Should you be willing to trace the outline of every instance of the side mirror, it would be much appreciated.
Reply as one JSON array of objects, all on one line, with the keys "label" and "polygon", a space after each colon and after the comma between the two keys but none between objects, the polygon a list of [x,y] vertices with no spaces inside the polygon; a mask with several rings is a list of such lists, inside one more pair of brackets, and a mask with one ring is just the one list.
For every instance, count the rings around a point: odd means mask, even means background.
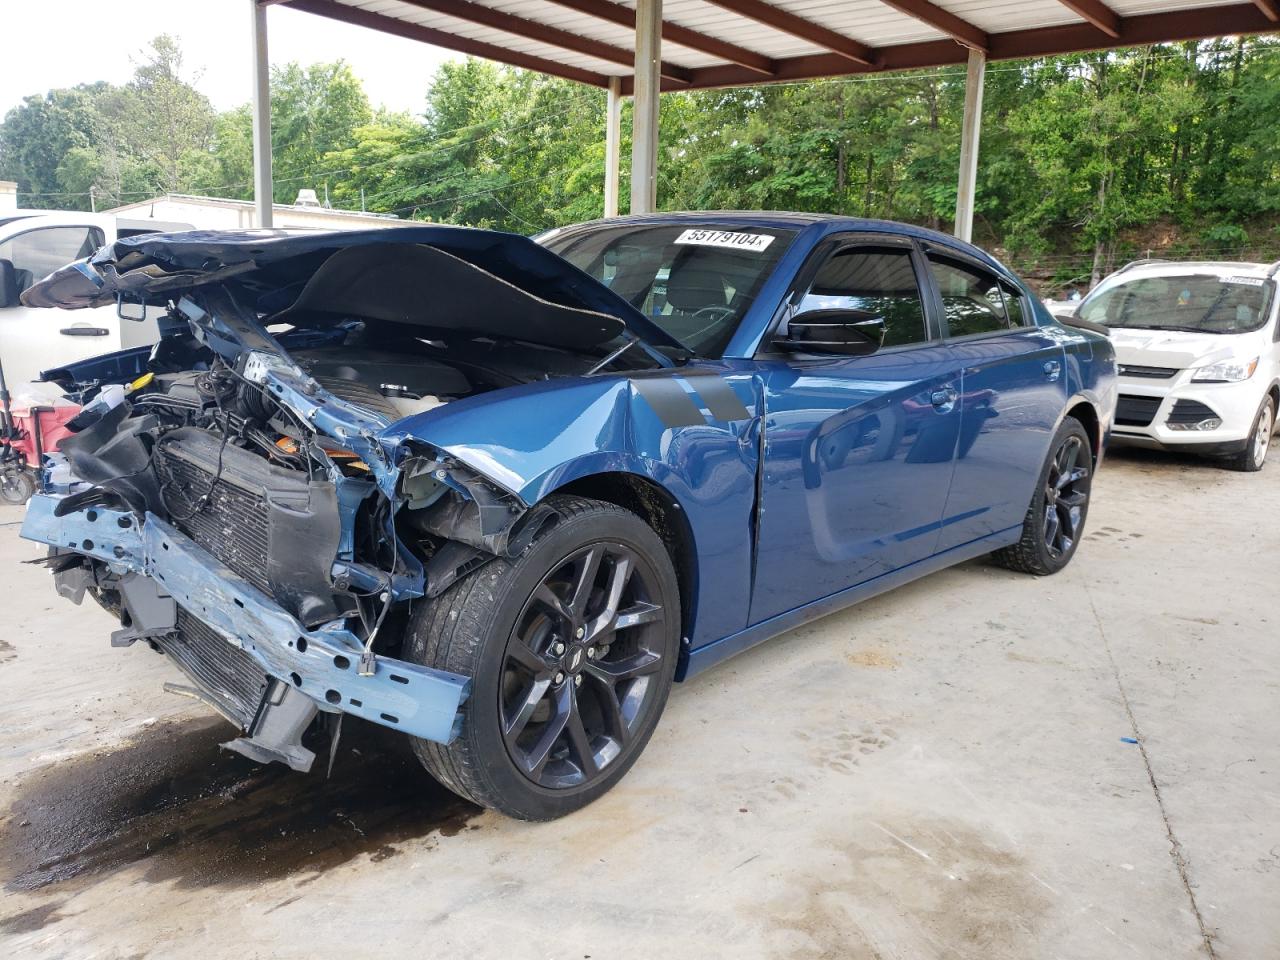
[{"label": "side mirror", "polygon": [[851,356],[866,356],[877,352],[883,345],[887,328],[883,317],[862,310],[837,308],[812,310],[792,318],[788,324],[788,335],[774,340],[775,348],[789,352]]},{"label": "side mirror", "polygon": [[1066,326],[1091,332],[1109,337],[1110,331],[1106,326],[1081,318],[1074,312],[1054,312],[1053,317],[1060,323]]},{"label": "side mirror", "polygon": [[18,306],[20,293],[18,286],[16,272],[12,262],[4,259],[0,259],[0,308]]}]

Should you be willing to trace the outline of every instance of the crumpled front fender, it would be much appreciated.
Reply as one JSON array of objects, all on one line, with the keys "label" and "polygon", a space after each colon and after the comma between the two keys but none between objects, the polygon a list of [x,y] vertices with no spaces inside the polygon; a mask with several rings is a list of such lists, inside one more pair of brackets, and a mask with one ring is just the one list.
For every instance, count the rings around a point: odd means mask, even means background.
[{"label": "crumpled front fender", "polygon": [[699,597],[693,598],[693,646],[745,627],[745,604],[729,610],[724,604],[701,603],[702,597],[749,596],[752,558],[751,539],[759,456],[758,389],[751,366],[740,363],[705,363],[669,370],[546,381],[500,390],[453,402],[391,425],[379,438],[388,445],[417,442],[430,446],[444,459],[453,458],[530,507],[572,481],[613,472],[639,476],[661,486],[684,514],[694,542]]}]

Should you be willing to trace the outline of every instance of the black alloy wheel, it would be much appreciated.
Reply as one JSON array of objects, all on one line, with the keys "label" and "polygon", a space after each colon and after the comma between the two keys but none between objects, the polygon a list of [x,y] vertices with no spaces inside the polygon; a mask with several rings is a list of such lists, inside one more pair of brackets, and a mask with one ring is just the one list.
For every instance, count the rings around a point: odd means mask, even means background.
[{"label": "black alloy wheel", "polygon": [[512,817],[528,820],[551,820],[585,806],[614,786],[637,759],[657,726],[673,681],[680,647],[681,601],[674,565],[662,538],[639,516],[615,504],[574,496],[555,495],[546,500],[558,517],[519,557],[496,557],[429,602],[415,607],[405,640],[406,659],[471,678],[471,692],[461,708],[461,733],[448,744],[414,739],[413,750],[436,779],[459,795]]},{"label": "black alloy wheel", "polygon": [[1089,435],[1080,421],[1068,416],[1054,434],[1017,542],[994,552],[991,558],[998,564],[1016,571],[1042,576],[1056,573],[1069,563],[1082,540],[1089,504],[1094,461]]},{"label": "black alloy wheel", "polygon": [[1089,496],[1091,477],[1091,456],[1086,442],[1074,434],[1061,443],[1051,459],[1044,494],[1044,517],[1043,534],[1048,555],[1058,560],[1072,551],[1081,534]]},{"label": "black alloy wheel", "polygon": [[499,704],[501,726],[506,748],[521,771],[537,785],[552,789],[581,786],[601,776],[634,739],[636,726],[658,690],[657,678],[665,653],[662,638],[663,607],[633,551],[620,543],[604,541],[583,547],[548,572],[526,603],[506,648]]}]

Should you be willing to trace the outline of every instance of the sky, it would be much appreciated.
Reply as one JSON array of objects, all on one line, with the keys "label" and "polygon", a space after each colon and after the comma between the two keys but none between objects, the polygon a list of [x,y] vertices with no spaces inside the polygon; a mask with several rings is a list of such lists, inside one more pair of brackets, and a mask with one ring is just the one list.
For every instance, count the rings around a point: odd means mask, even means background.
[{"label": "sky", "polygon": [[[164,32],[176,36],[184,53],[186,77],[221,110],[249,101],[251,85],[250,0],[5,0],[0,6],[0,116],[31,93],[98,80],[121,84],[130,78],[140,50],[155,36]],[[361,79],[373,105],[420,113],[431,76],[439,64],[458,55],[438,48],[277,6],[268,7],[268,44],[272,63],[295,61],[305,64],[345,59]],[[22,38],[41,38],[37,43]]]}]

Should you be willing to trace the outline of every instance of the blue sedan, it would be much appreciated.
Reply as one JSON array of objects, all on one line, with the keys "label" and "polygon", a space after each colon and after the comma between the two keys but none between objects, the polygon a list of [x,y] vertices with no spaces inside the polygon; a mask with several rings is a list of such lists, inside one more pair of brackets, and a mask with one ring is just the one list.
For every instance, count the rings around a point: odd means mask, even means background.
[{"label": "blue sedan", "polygon": [[147,304],[165,307],[161,342],[45,373],[87,406],[46,467],[22,534],[47,545],[58,592],[78,603],[86,593],[121,620],[113,644],[145,643],[169,656],[197,695],[241,730],[230,749],[307,770],[314,757],[301,735],[351,715],[408,733],[424,766],[455,793],[518,818],[548,820],[579,808],[613,787],[635,761],[655,729],[672,684],[793,626],[979,555],[1036,576],[1062,570],[1079,546],[1116,399],[1114,353],[1105,335],[1054,321],[1020,280],[980,249],[934,232],[895,223],[786,213],[694,213],[622,218],[557,229],[536,238],[432,225],[362,232],[201,232],[128,238],[50,276],[22,295],[27,305],[72,308],[118,303],[125,317]]}]

